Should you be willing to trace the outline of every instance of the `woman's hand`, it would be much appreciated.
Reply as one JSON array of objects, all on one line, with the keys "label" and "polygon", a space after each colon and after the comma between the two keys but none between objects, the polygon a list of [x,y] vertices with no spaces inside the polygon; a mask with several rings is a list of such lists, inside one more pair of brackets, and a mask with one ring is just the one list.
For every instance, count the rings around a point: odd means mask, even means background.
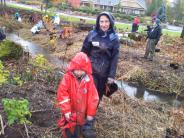
[{"label": "woman's hand", "polygon": [[108,77],[107,83],[110,84],[114,83],[116,81],[112,78]]}]

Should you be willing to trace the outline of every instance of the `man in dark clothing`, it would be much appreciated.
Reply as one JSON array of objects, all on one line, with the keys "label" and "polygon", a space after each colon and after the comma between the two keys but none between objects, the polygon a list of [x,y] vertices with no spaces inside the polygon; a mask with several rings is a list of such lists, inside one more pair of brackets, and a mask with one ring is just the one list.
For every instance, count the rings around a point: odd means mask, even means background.
[{"label": "man in dark clothing", "polygon": [[2,27],[1,29],[0,27],[0,41],[4,40],[6,37],[5,32]]},{"label": "man in dark clothing", "polygon": [[184,25],[182,31],[180,38],[184,38]]},{"label": "man in dark clothing", "polygon": [[92,64],[93,76],[100,100],[101,100],[103,96],[105,93],[106,87],[106,83],[114,83],[114,79],[115,77],[118,60],[119,54],[119,39],[114,29],[114,18],[110,13],[106,12],[103,12],[97,17],[95,29],[89,32],[89,33],[85,39],[81,51],[85,52],[88,56],[90,59]]},{"label": "man in dark clothing", "polygon": [[161,30],[160,21],[159,19],[156,19],[155,23],[155,27],[153,27],[153,28],[150,32],[148,36],[147,46],[146,47],[146,51],[144,57],[145,58],[147,59],[148,57],[150,61],[152,61],[155,53],[155,48],[160,38],[162,29]]}]

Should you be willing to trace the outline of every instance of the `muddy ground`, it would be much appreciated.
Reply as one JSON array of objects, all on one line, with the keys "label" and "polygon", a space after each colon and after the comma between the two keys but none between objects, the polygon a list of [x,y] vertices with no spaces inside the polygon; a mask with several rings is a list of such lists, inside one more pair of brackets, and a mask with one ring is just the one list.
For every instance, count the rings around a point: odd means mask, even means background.
[{"label": "muddy ground", "polygon": [[[143,137],[148,138],[152,137],[157,138],[163,138],[166,134],[166,130],[168,130],[168,135],[178,137],[183,134],[184,124],[183,108],[178,109],[161,103],[147,102],[143,101],[139,99],[129,97],[121,91],[119,91],[113,95],[111,99],[104,97],[99,106],[96,117],[95,128],[98,138],[141,138]],[[11,98],[19,99],[23,98],[28,99],[29,103],[29,109],[32,114],[31,118],[27,118],[33,123],[30,125],[26,124],[27,132],[24,125],[20,125],[16,123],[10,126],[7,125],[7,117],[3,109],[2,103],[0,103],[0,112],[2,116],[3,123],[5,135],[0,135],[0,138],[24,138],[29,136],[31,138],[44,138],[42,137],[51,138],[57,138],[61,137],[60,129],[57,127],[56,123],[60,116],[60,112],[56,105],[56,91],[61,75],[58,73],[59,69],[55,69],[52,66],[53,70],[51,72],[43,71],[40,73],[33,73],[33,80],[26,81],[22,86],[18,86],[10,84],[2,85],[0,91],[0,99],[7,98],[13,99]],[[13,70],[20,73],[25,71],[26,68],[30,68],[30,65],[25,58],[17,61],[13,60],[4,62],[5,67],[9,70]]]},{"label": "muddy ground", "polygon": [[[141,138],[143,137],[148,138],[152,137],[157,138],[163,138],[166,134],[166,130],[172,130],[173,132],[168,134],[176,136],[183,134],[184,124],[183,108],[178,109],[161,103],[147,102],[134,98],[129,97],[121,91],[119,91],[113,95],[111,99],[104,97],[99,106],[96,118],[95,127],[97,134],[98,138]],[[56,105],[56,91],[61,75],[58,73],[59,69],[53,67],[52,66],[53,70],[49,72],[44,70],[40,72],[33,73],[33,79],[25,82],[22,86],[18,86],[10,84],[2,85],[0,91],[0,99],[7,98],[13,99],[11,98],[19,99],[23,98],[28,99],[29,103],[29,109],[32,114],[31,118],[27,118],[33,123],[30,125],[26,124],[27,133],[24,125],[14,124],[10,126],[7,125],[7,117],[3,109],[2,103],[0,103],[0,111],[5,129],[4,128],[5,134],[0,136],[2,138],[21,138],[28,137],[27,134],[31,138],[44,138],[42,137],[50,138],[52,137],[57,138],[61,137],[60,129],[57,127],[56,123],[60,116],[60,112]],[[27,68],[31,68],[30,64],[25,57],[17,61],[13,60],[4,62],[6,69],[21,73],[25,71]]]},{"label": "muddy ground", "polygon": [[[98,138],[141,138],[143,137],[148,138],[152,137],[157,138],[162,138],[166,136],[166,134],[171,136],[178,137],[183,134],[184,135],[184,108],[175,108],[162,103],[146,102],[139,99],[129,97],[123,92],[120,91],[113,95],[111,99],[104,97],[100,105],[97,113],[95,127]],[[56,127],[56,122],[60,116],[59,109],[56,108],[55,103],[57,85],[61,76],[57,73],[59,69],[55,69],[51,72],[52,82],[43,76],[45,75],[40,76],[36,75],[32,81],[29,81],[21,86],[6,84],[8,85],[1,86],[0,91],[0,99],[5,98],[18,98],[16,99],[25,98],[29,100],[32,117],[28,119],[32,122],[32,125],[26,125],[29,137],[33,138],[52,137],[57,138],[61,137],[60,133],[60,129]],[[183,42],[178,37],[177,39],[169,38],[163,37],[158,47],[161,49],[161,53],[156,53],[156,57],[153,63],[142,58],[144,54],[145,46],[145,42],[137,42],[132,47],[124,45],[121,45],[120,52],[120,57],[118,65],[117,79],[122,79],[126,81],[133,81],[146,84],[145,82],[149,81],[150,76],[157,80],[159,78],[161,82],[169,80],[169,82],[173,80],[167,76],[173,75],[178,77],[175,77],[182,83],[184,69],[182,55],[179,60],[172,53],[171,49],[176,47],[181,48],[183,47]],[[58,44],[56,47],[55,51],[51,51],[52,54],[61,58],[69,59],[81,49],[82,43],[88,31],[81,31],[75,28],[73,35],[68,39],[62,39],[58,38]],[[45,29],[39,34],[33,36],[30,31],[32,25],[28,24],[22,24],[23,27],[18,28],[16,32],[20,37],[33,42],[49,50],[48,40],[49,42],[49,34]],[[15,138],[28,137],[25,130],[25,126],[16,124],[7,127],[7,118],[3,109],[2,103],[0,103],[0,112],[3,118],[5,129],[5,134],[0,136],[0,138]],[[26,61],[22,64],[24,60],[20,59],[19,61],[5,61],[5,67],[11,71],[14,66],[20,72],[19,66],[24,70],[28,65]],[[170,67],[170,62],[178,62],[180,67],[176,70]],[[167,41],[164,40],[169,40],[170,49],[162,45]],[[147,84],[152,89],[159,89],[161,86],[155,88],[155,84],[151,87]],[[180,83],[176,90],[180,91]],[[167,86],[169,84],[163,84]],[[164,92],[168,92],[166,89]]]},{"label": "muddy ground", "polygon": [[[152,62],[142,58],[144,55],[146,44],[145,38],[140,41],[134,41],[133,45],[129,46],[129,45],[125,43],[120,45],[120,56],[118,64],[118,68],[117,72],[116,79],[125,81],[138,83],[140,85],[144,85],[147,89],[156,91],[161,93],[174,94],[179,96],[184,97],[184,53],[183,55],[184,49],[184,41],[180,38],[172,37],[164,35],[161,38],[157,47],[160,51],[156,53],[155,59]],[[23,16],[23,23],[18,23],[13,20],[8,24],[4,22],[4,24],[1,22],[1,24],[6,26],[12,24],[11,28],[18,29],[17,34],[23,38],[39,45],[51,51],[51,52],[50,53],[61,58],[64,58],[68,60],[76,53],[80,51],[83,42],[88,32],[89,31],[83,31],[78,28],[76,24],[73,27],[73,32],[71,38],[61,39],[60,36],[61,29],[66,26],[70,26],[66,23],[65,24],[61,18],[61,22],[62,28],[61,26],[57,27],[57,36],[56,49],[52,51],[52,47],[49,41],[49,32],[44,29],[41,30],[40,34],[32,35],[30,30],[34,23],[28,23],[29,12],[20,11]],[[36,20],[36,21],[40,19],[41,15],[33,14]],[[50,23],[45,24],[48,30],[52,30]],[[13,16],[7,15],[6,19],[10,18]],[[120,33],[124,33],[125,30],[120,30],[119,34]],[[12,10],[8,11],[12,14]],[[129,39],[128,37],[124,39]],[[4,21],[3,17],[2,21]],[[69,25],[72,26],[72,24]]]},{"label": "muddy ground", "polygon": [[[133,45],[129,46],[125,44],[121,44],[120,49],[120,56],[118,64],[118,68],[116,78],[117,80],[121,80],[138,83],[139,85],[143,85],[147,88],[161,93],[174,94],[180,95],[182,98],[184,95],[184,53],[183,55],[184,49],[184,41],[179,38],[172,38],[168,36],[162,36],[162,37],[157,47],[161,51],[156,53],[156,55],[153,61],[150,61],[143,58],[145,50],[146,44],[146,40],[142,38],[142,41],[134,41]],[[57,45],[54,51],[50,50],[52,54],[61,58],[64,58],[68,60],[74,55],[79,52],[82,46],[84,40],[88,32],[89,31],[83,31],[77,28],[73,27],[73,32],[71,37],[67,39],[60,39],[60,30],[58,30],[58,36]],[[48,50],[52,48],[49,44],[49,32],[44,30],[39,34],[33,36],[29,30],[31,28],[23,28],[18,31],[20,36],[37,44],[48,49]],[[172,64],[176,65],[177,69],[173,68]]]}]

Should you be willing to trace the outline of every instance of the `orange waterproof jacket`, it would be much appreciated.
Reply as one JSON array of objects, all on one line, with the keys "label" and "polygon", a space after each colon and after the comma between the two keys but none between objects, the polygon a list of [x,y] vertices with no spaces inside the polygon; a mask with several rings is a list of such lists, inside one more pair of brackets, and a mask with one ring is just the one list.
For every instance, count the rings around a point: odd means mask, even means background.
[{"label": "orange waterproof jacket", "polygon": [[[86,122],[85,121],[87,115],[91,116],[95,116],[99,99],[97,91],[93,80],[92,73],[91,63],[89,59],[85,53],[81,52],[80,52],[72,59],[67,68],[67,71],[59,85],[57,93],[57,97],[58,103],[61,109],[63,123],[64,121],[64,115],[71,112],[71,113],[76,115],[75,119],[73,118],[76,122],[76,124],[82,125]],[[71,71],[75,70],[76,69],[84,70],[86,73],[85,77],[82,79],[80,83],[78,81]],[[71,127],[68,125],[63,127],[66,128]],[[62,125],[61,123],[60,126]]]}]

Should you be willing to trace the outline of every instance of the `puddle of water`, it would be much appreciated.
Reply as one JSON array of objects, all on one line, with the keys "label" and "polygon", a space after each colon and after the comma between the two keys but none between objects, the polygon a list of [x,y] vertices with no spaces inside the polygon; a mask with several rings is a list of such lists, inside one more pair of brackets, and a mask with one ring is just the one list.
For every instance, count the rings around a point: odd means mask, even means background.
[{"label": "puddle of water", "polygon": [[[141,98],[148,101],[155,101],[167,103],[173,106],[179,106],[181,105],[181,101],[177,100],[175,96],[166,95],[162,94],[156,94],[152,92],[148,91],[143,87],[137,87],[128,85],[126,82],[120,81],[122,82],[118,81],[117,82],[119,89],[127,93],[128,96],[132,97]],[[22,46],[26,52],[28,52],[33,56],[40,54],[44,55],[47,60],[51,63],[60,68],[65,66],[68,64],[65,62],[63,62],[63,60],[58,58],[51,55],[50,55],[49,51],[31,42],[26,41],[15,34],[8,34],[6,38]],[[61,74],[63,73],[61,72],[60,72]]]},{"label": "puddle of water", "polygon": [[182,27],[171,25],[167,25],[167,29],[169,30],[181,32],[182,31]]},{"label": "puddle of water", "polygon": [[174,96],[163,94],[157,94],[153,92],[146,90],[144,87],[140,86],[136,87],[138,86],[133,86],[129,85],[125,82],[117,81],[118,86],[120,90],[125,91],[128,96],[132,97],[141,98],[147,101],[151,101],[167,103],[167,104],[178,107],[181,106],[181,100],[176,99],[176,96]]},{"label": "puddle of water", "polygon": [[44,55],[47,60],[51,63],[60,68],[64,67],[65,65],[66,67],[66,62],[65,62],[62,60],[56,57],[51,55],[47,49],[46,51],[46,49],[39,46],[31,42],[25,40],[18,36],[19,35],[13,34],[7,34],[7,39],[8,39],[16,43],[17,44],[22,46],[25,51],[30,53],[32,56],[36,56],[36,55],[40,54]]}]

